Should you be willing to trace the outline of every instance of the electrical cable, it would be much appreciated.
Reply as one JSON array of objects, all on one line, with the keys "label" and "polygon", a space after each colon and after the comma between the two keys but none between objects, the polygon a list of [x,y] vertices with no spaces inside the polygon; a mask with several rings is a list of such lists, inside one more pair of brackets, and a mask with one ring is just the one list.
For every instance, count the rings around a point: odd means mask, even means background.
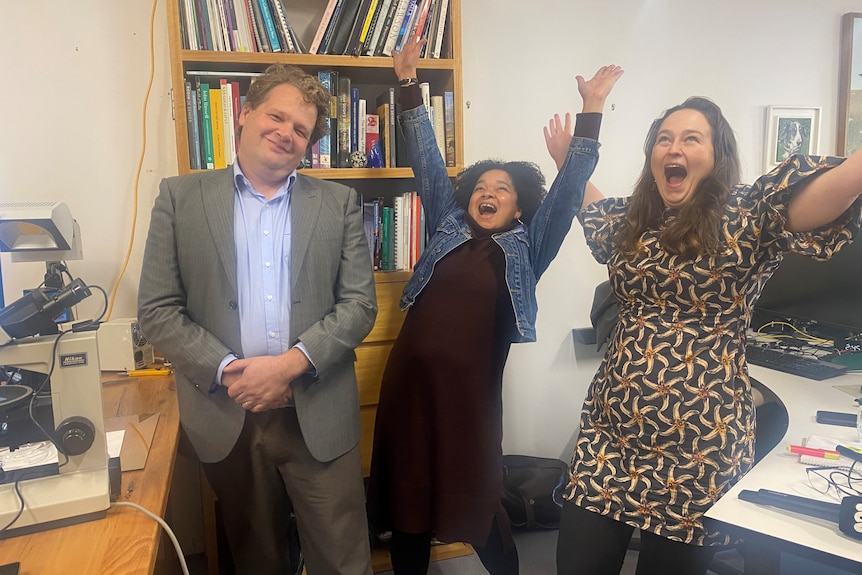
[{"label": "electrical cable", "polygon": [[783,321],[771,321],[761,326],[757,331],[758,334],[780,338],[786,338],[791,336],[780,334],[772,334],[763,332],[764,328],[775,326],[783,326],[791,328],[794,331],[802,335],[805,341],[826,344],[831,344],[832,340],[813,336],[802,330],[801,330],[791,323]]},{"label": "electrical cable", "polygon": [[124,506],[136,508],[159,523],[171,540],[177,554],[184,575],[189,575],[188,567],[182,550],[178,540],[168,524],[160,517],[139,504],[131,502],[112,502],[110,507],[120,506]]},{"label": "electrical cable", "polygon": [[154,76],[154,24],[158,0],[153,0],[149,26],[149,49],[150,63],[149,76],[144,98],[142,114],[142,145],[134,180],[133,195],[133,210],[128,247],[120,271],[112,289],[106,314],[107,319],[110,319],[120,283],[124,275],[130,261],[133,247],[138,217],[139,189],[140,178],[147,145],[147,109]]},{"label": "electrical cable", "polygon": [[20,490],[20,482],[23,478],[20,478],[15,481],[14,486],[14,490],[16,494],[20,504],[18,511],[14,517],[5,525],[0,528],[0,533],[4,532],[20,518],[25,508],[25,504],[23,496]]}]

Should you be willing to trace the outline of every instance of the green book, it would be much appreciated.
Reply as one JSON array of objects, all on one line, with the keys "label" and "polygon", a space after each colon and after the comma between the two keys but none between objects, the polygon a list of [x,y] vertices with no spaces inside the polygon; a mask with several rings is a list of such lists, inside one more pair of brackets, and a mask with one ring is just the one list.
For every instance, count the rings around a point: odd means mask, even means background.
[{"label": "green book", "polygon": [[213,141],[210,106],[210,89],[208,83],[201,83],[201,94],[202,132],[204,144],[205,161],[206,169],[215,169]]}]

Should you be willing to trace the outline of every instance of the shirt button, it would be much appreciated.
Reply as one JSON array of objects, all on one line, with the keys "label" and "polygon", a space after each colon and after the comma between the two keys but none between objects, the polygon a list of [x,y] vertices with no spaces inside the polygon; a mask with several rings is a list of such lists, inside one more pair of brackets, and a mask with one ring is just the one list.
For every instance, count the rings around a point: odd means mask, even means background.
[{"label": "shirt button", "polygon": [[264,230],[263,233],[263,235],[268,236],[270,232],[268,231],[270,230]]},{"label": "shirt button", "polygon": [[265,267],[267,267],[267,268],[271,266],[271,263],[269,262],[265,262]]},{"label": "shirt button", "polygon": [[276,333],[273,331],[269,332],[269,338],[274,338],[276,337]]},{"label": "shirt button", "polygon": [[228,306],[229,308],[233,310],[237,309],[238,306],[236,302],[234,301],[229,301]]},{"label": "shirt button", "polygon": [[271,295],[267,295],[267,299],[268,301],[272,301],[273,300],[273,296]]}]

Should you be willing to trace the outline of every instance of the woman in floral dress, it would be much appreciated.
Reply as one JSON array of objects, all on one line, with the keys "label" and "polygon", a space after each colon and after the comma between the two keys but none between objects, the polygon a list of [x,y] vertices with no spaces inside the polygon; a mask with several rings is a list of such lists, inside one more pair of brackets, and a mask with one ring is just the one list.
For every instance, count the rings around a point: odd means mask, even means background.
[{"label": "woman in floral dress", "polygon": [[[644,167],[631,197],[605,199],[590,183],[580,217],[594,259],[608,266],[611,285],[621,309],[604,359],[587,392],[572,461],[557,550],[558,575],[619,573],[634,527],[642,530],[638,573],[705,573],[717,546],[730,544],[730,538],[705,520],[704,513],[752,466],[755,428],[754,408],[745,356],[746,332],[753,306],[764,285],[788,251],[825,259],[852,241],[859,228],[862,185],[862,152],[847,158],[794,156],[749,186],[739,185],[739,161],[734,134],[717,105],[707,99],[694,97],[669,110],[653,123],[646,140]],[[549,152],[558,162],[569,136],[557,117],[546,134]]]}]

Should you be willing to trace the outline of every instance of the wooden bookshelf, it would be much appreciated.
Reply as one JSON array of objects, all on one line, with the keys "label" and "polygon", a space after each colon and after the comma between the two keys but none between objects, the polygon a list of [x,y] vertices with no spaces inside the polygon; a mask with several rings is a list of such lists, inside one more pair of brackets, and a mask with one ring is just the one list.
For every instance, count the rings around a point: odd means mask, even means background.
[{"label": "wooden bookshelf", "polygon": [[[361,97],[372,103],[379,94],[397,84],[390,57],[187,50],[184,46],[180,5],[185,0],[167,0],[167,14],[177,160],[179,174],[191,174],[184,82],[191,71],[236,73],[261,72],[269,65],[279,63],[298,65],[312,74],[322,70],[333,70],[350,77],[353,87],[359,87]],[[390,351],[405,316],[397,307],[401,292],[411,272],[375,272],[375,279],[379,311],[375,326],[357,350],[356,370],[359,388],[362,425],[361,449],[364,475],[369,474],[374,423],[382,375]],[[461,18],[461,0],[449,0],[441,59],[421,58],[418,67],[419,81],[430,83],[432,95],[453,92],[455,124],[455,166],[448,169],[453,178],[464,166]],[[317,178],[338,181],[354,188],[366,197],[383,197],[389,199],[408,190],[415,190],[412,170],[407,168],[332,168],[328,169],[304,169],[303,173]],[[292,0],[284,3],[287,17],[305,47],[310,46],[326,5],[326,0]],[[433,547],[432,559],[443,559],[472,553],[470,546],[458,543]],[[391,570],[387,554],[377,550],[374,555],[374,571]],[[210,546],[208,556],[215,551]]]}]

